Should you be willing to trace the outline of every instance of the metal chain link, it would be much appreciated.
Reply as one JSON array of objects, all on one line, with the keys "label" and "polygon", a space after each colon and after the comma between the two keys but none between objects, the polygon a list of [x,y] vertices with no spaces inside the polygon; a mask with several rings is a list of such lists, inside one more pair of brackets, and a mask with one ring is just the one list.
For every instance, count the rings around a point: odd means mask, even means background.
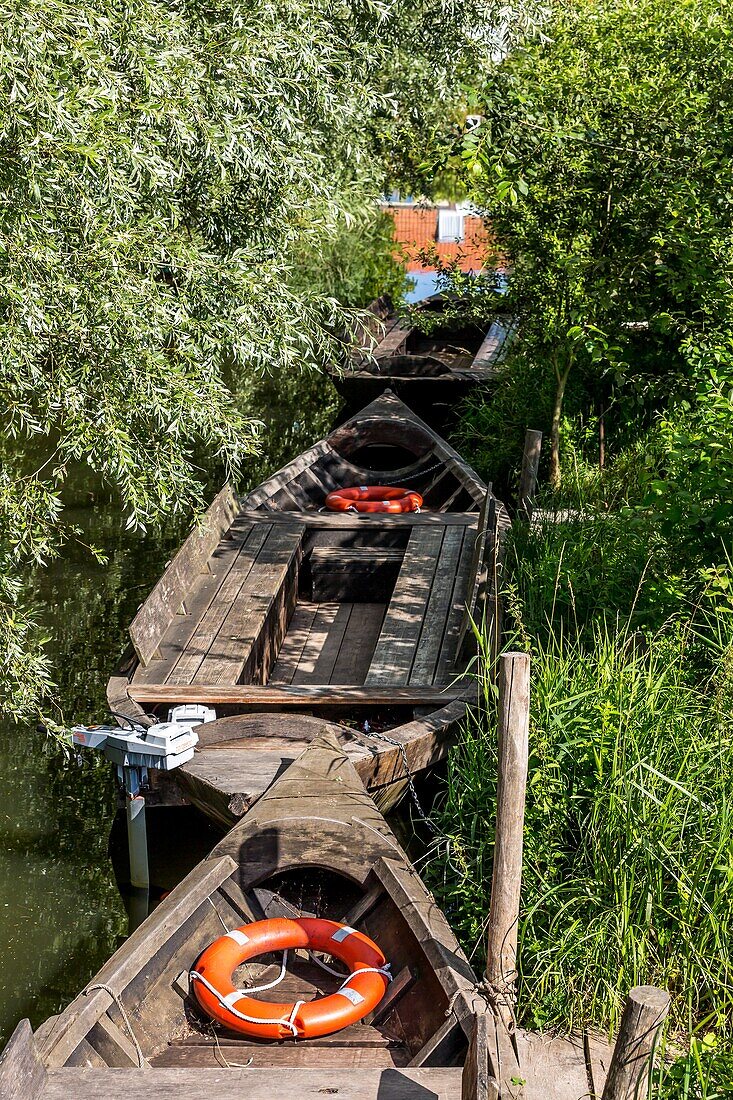
[{"label": "metal chain link", "polygon": [[424,822],[434,836],[443,835],[428,814],[424,812],[415,787],[404,744],[400,741],[372,729],[367,720],[358,732],[362,736],[369,737],[379,740],[398,748],[401,756],[409,793],[420,820]]}]

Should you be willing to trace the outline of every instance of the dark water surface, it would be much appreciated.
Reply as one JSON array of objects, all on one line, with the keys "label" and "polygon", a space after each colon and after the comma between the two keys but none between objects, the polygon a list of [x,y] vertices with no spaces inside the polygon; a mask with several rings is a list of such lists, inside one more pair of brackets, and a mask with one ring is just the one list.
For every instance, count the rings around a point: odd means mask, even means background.
[{"label": "dark water surface", "polygon": [[[127,912],[115,878],[110,850],[110,833],[115,867],[124,878],[126,859],[124,824],[113,829],[118,800],[110,767],[90,756],[65,752],[33,728],[16,726],[0,717],[0,953],[4,974],[4,990],[0,1002],[0,1049],[21,1017],[28,1016],[34,1027],[66,1005],[128,934]],[[55,696],[65,723],[108,721],[105,684],[127,642],[127,626],[188,529],[190,522],[173,524],[162,534],[144,537],[126,532],[118,505],[97,490],[77,490],[64,518],[81,529],[80,541],[69,543],[62,557],[39,575],[35,596],[49,640],[47,648],[58,689]],[[324,378],[289,380],[289,387],[265,382],[251,398],[266,426],[262,458],[250,464],[246,481],[251,485],[324,434],[335,414],[334,392]],[[169,890],[214,844],[218,834],[196,810],[150,810],[148,824],[152,885]],[[98,565],[84,543],[104,548],[109,562]]]}]

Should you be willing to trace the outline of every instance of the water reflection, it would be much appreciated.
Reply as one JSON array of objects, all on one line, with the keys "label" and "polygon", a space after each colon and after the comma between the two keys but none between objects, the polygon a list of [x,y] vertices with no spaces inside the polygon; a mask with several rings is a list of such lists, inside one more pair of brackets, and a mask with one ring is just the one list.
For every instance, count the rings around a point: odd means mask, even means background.
[{"label": "water reflection", "polygon": [[[127,913],[115,880],[116,869],[123,891],[127,868],[123,821],[111,831],[118,802],[110,767],[88,755],[67,757],[35,729],[14,726],[0,717],[0,955],[6,977],[4,995],[0,1003],[0,1048],[23,1015],[35,1026],[65,1006],[127,935]],[[127,641],[127,625],[187,531],[190,522],[172,523],[162,534],[142,537],[125,533],[116,503],[82,478],[73,486],[74,503],[65,518],[82,530],[79,542],[70,542],[61,558],[37,577],[36,603],[41,607],[58,689],[57,698],[66,723],[104,721],[107,715],[105,684]],[[252,485],[326,432],[335,410],[334,389],[321,377],[301,378],[282,383],[267,381],[254,386],[248,404],[266,422],[262,458],[249,464],[245,484]],[[158,896],[175,885],[215,843],[217,832],[192,809],[151,811],[148,829],[152,878]],[[103,547],[109,558],[107,565],[96,564],[83,543]],[[212,488],[220,484],[220,473],[211,471]]]},{"label": "water reflection", "polygon": [[[0,941],[6,974],[10,975],[0,1007],[0,1038],[5,1039],[19,1018],[27,1014],[34,1025],[60,1009],[109,955],[128,931],[125,909],[116,886],[108,853],[109,834],[116,808],[116,793],[109,768],[89,757],[67,756],[37,730],[0,723]],[[43,609],[59,691],[58,696],[66,720],[96,721],[106,716],[105,683],[113,661],[121,649],[126,623],[175,544],[179,532],[144,540],[122,533],[112,502],[94,499],[85,507],[73,508],[68,518],[84,529],[85,537],[109,549],[109,566],[98,566],[81,545],[71,543],[63,557],[38,579],[38,603]]]}]

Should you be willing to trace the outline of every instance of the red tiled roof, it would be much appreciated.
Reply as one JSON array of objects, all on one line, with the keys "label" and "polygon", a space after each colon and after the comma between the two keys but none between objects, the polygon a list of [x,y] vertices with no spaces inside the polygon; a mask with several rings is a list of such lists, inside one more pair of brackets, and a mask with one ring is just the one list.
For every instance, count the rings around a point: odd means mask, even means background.
[{"label": "red tiled roof", "polygon": [[400,253],[406,256],[406,268],[407,272],[430,271],[430,267],[423,267],[418,258],[419,252],[434,248],[441,262],[446,263],[458,258],[460,271],[480,270],[489,256],[491,237],[480,216],[466,215],[464,219],[464,238],[463,242],[437,243],[438,208],[434,207],[400,206],[385,206],[385,211],[393,217],[395,225],[395,240],[400,246]]}]

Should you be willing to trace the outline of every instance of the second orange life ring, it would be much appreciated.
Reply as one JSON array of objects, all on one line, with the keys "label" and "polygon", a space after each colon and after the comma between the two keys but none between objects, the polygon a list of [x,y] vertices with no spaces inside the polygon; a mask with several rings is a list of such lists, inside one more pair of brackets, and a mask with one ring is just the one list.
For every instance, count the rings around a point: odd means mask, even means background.
[{"label": "second orange life ring", "polygon": [[[373,1010],[382,998],[391,977],[384,955],[373,941],[357,930],[330,920],[311,918],[276,918],[245,925],[222,936],[204,951],[190,975],[197,1000],[208,1015],[229,1028],[252,1037],[279,1040],[290,1038],[313,1038],[330,1034],[357,1022]],[[274,987],[284,975],[287,952],[293,949],[307,949],[337,957],[349,967],[350,972],[336,993],[309,1002],[271,1003],[255,999],[249,994]],[[232,984],[232,975],[239,965],[261,953],[285,951],[280,978],[266,985],[240,990]]]},{"label": "second orange life ring", "polygon": [[390,513],[397,514],[418,511],[424,502],[420,493],[403,488],[383,486],[358,486],[334,491],[328,494],[325,501],[326,508],[333,511],[345,511],[354,510],[361,513]]}]

